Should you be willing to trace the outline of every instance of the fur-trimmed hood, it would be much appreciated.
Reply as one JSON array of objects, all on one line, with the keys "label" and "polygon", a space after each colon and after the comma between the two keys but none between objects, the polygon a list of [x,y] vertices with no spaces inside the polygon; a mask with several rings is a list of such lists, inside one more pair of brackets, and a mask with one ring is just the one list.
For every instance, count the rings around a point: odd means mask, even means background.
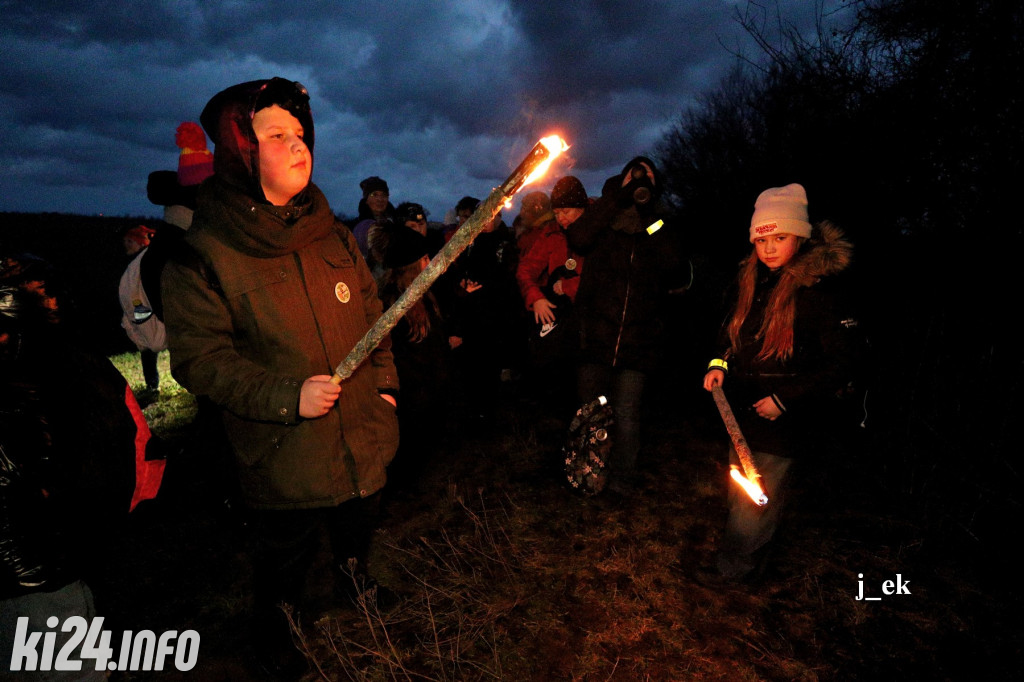
[{"label": "fur-trimmed hood", "polygon": [[[756,337],[762,345],[756,361],[765,361],[773,358],[784,362],[793,354],[793,333],[798,292],[802,289],[812,287],[825,277],[840,273],[848,267],[852,259],[853,246],[846,240],[842,230],[829,221],[822,221],[812,226],[812,236],[790,263],[782,267],[780,272],[772,273],[771,277],[777,277],[760,321]],[[740,290],[736,309],[728,326],[729,337],[733,351],[737,351],[741,346],[740,335],[753,301],[755,281],[766,272],[754,251],[741,266]]]},{"label": "fur-trimmed hood", "polygon": [[810,240],[792,262],[784,268],[783,277],[790,279],[798,287],[811,287],[823,277],[840,273],[848,267],[852,259],[853,245],[846,240],[844,232],[832,222],[826,220],[818,223],[813,226]]}]

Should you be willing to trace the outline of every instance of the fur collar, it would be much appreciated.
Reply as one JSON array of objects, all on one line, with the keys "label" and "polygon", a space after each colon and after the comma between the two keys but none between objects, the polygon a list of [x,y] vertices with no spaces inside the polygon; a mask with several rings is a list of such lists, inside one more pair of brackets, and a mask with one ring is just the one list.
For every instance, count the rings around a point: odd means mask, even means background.
[{"label": "fur collar", "polygon": [[811,287],[823,277],[836,274],[846,269],[852,260],[853,247],[840,228],[828,220],[815,224],[809,242],[803,250],[785,270],[783,274],[787,279],[791,279],[795,287]]},{"label": "fur collar", "polygon": [[[757,323],[759,327],[756,337],[761,347],[754,360],[758,363],[771,360],[784,362],[792,356],[793,350],[797,295],[801,289],[812,287],[824,277],[836,274],[847,268],[852,258],[852,246],[844,237],[843,231],[829,221],[823,221],[812,227],[812,236],[793,260],[784,267],[772,289],[761,319]],[[751,270],[751,263],[757,263],[757,254],[752,252],[744,267],[747,274],[740,277],[740,297],[729,327],[730,342],[734,351],[738,351],[741,345],[740,334],[753,302],[755,271]]]}]

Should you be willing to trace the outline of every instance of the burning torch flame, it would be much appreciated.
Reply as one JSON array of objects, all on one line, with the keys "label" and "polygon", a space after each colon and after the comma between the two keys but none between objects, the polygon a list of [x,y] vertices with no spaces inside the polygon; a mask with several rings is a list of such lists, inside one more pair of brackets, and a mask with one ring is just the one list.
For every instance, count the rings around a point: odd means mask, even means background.
[{"label": "burning torch flame", "polygon": [[558,156],[569,148],[567,144],[556,134],[540,139],[540,143],[549,151],[549,156],[539,164],[535,170],[524,180],[523,186],[527,185],[537,180],[545,175],[551,164]]},{"label": "burning torch flame", "polygon": [[732,465],[730,475],[743,489],[755,504],[759,506],[765,506],[768,502],[767,496],[757,483],[750,480],[743,475],[735,465]]},{"label": "burning torch flame", "polygon": [[720,385],[716,385],[711,388],[714,399],[733,444],[733,448],[742,466],[742,474],[736,465],[731,465],[731,476],[745,491],[754,503],[760,506],[765,506],[768,502],[768,498],[759,484],[760,476],[755,465],[751,451],[742,433],[730,406]]},{"label": "burning torch flame", "polygon": [[336,367],[331,382],[337,385],[352,375],[404,315],[426,292],[430,286],[456,259],[494,218],[501,208],[521,187],[542,176],[555,158],[568,149],[568,145],[556,134],[545,138],[536,144],[508,178],[477,206],[473,213],[400,296],[377,320]]},{"label": "burning torch flame", "polygon": [[547,153],[545,158],[537,163],[536,167],[515,187],[504,203],[504,209],[512,209],[512,196],[526,186],[544,176],[554,160],[570,147],[557,134],[541,138],[534,149],[536,153],[538,146],[543,146]]}]

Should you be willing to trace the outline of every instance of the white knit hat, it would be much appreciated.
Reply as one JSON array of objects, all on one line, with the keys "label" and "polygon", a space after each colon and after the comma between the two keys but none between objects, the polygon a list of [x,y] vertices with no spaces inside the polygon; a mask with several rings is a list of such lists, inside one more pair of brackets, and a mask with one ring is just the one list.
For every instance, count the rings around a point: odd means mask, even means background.
[{"label": "white knit hat", "polygon": [[811,226],[808,215],[808,202],[805,190],[800,184],[793,183],[783,187],[771,188],[764,191],[757,197],[750,227],[750,243],[754,242],[756,238],[778,233],[785,233],[807,238],[811,237]]}]

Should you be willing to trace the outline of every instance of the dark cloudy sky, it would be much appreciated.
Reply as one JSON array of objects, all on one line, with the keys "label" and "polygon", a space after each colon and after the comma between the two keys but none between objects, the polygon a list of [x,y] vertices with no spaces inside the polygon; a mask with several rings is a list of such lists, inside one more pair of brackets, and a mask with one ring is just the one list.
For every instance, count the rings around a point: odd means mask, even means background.
[{"label": "dark cloudy sky", "polygon": [[[392,201],[420,200],[437,220],[465,193],[482,198],[511,171],[540,136],[558,131],[569,141],[571,170],[558,166],[541,188],[547,190],[559,174],[576,173],[592,194],[633,155],[651,152],[673,120],[736,61],[735,52],[757,57],[752,42],[735,20],[735,12],[750,12],[770,28],[776,24],[775,0],[591,0],[316,1],[242,0],[84,1],[0,0],[0,108],[5,124],[0,156],[0,210],[119,215],[160,215],[144,194],[149,171],[176,168],[175,128],[183,120],[195,120],[209,97],[230,84],[277,75],[302,82],[310,90],[316,130],[314,178],[337,212],[355,214],[361,178],[379,174],[390,183]],[[810,32],[819,9],[831,21],[849,17],[840,0],[779,0],[783,20]]]}]

